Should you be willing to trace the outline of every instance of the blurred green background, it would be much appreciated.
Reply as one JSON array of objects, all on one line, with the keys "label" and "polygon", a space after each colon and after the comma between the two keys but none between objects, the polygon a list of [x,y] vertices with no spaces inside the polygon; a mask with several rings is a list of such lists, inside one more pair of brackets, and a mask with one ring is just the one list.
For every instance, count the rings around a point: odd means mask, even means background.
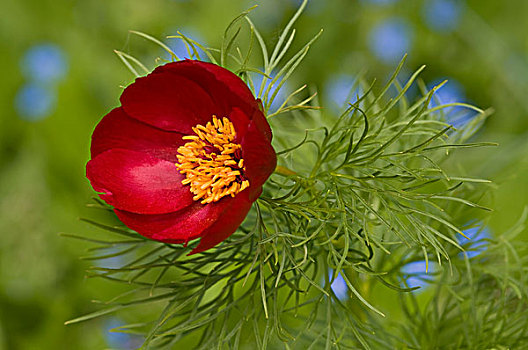
[{"label": "blurred green background", "polygon": [[[121,86],[130,83],[134,78],[113,53],[114,49],[130,53],[154,67],[154,58],[166,56],[158,47],[128,33],[131,28],[161,38],[179,31],[207,45],[217,47],[225,27],[233,17],[255,4],[255,0],[163,0],[141,1],[119,0],[108,1],[80,0],[2,0],[2,14],[0,22],[0,59],[2,70],[0,96],[0,349],[132,349],[141,340],[133,336],[112,334],[107,330],[124,323],[125,314],[65,327],[63,321],[98,308],[89,302],[93,299],[107,300],[123,289],[110,283],[82,278],[90,262],[78,259],[85,254],[85,243],[60,237],[59,232],[89,234],[95,230],[77,219],[94,215],[84,206],[94,194],[84,176],[84,166],[88,159],[90,135],[97,121],[120,101]],[[319,90],[321,103],[329,109],[342,104],[358,74],[384,82],[405,52],[409,54],[405,69],[408,75],[424,63],[428,66],[422,77],[429,87],[446,78],[450,82],[438,93],[443,102],[463,101],[485,108],[493,107],[496,111],[476,137],[480,140],[497,141],[501,147],[481,149],[462,154],[462,163],[476,175],[496,181],[494,211],[488,228],[491,233],[504,231],[517,219],[528,202],[528,28],[528,2],[521,0],[498,1],[492,0],[312,0],[296,26],[301,44],[321,29],[325,30],[296,74],[295,83],[309,83]],[[270,46],[274,43],[282,27],[298,6],[297,0],[261,0],[251,16]],[[185,54],[180,44],[164,39],[178,53]]]}]

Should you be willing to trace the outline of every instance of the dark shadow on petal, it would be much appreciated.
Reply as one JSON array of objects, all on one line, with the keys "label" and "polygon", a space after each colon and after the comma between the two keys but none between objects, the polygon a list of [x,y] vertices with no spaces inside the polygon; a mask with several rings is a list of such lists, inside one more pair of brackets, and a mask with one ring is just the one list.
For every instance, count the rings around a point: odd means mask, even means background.
[{"label": "dark shadow on petal", "polygon": [[195,82],[185,77],[173,74],[151,74],[145,77],[139,78],[125,89],[120,99],[126,114],[135,119],[164,130],[181,132],[188,135],[192,133],[192,127],[198,124],[204,125],[211,119],[213,114],[220,114],[221,110],[202,87]]},{"label": "dark shadow on petal", "polygon": [[189,206],[181,210],[167,214],[151,215],[138,214],[120,210],[114,210],[118,217],[125,225],[142,235],[151,239],[168,243],[185,243],[191,240],[202,236],[202,232],[215,223],[218,219],[226,210],[234,199],[230,197],[215,203],[205,205],[195,201]]},{"label": "dark shadow on petal", "polygon": [[232,200],[212,226],[211,226],[201,234],[202,237],[197,247],[188,254],[191,255],[202,252],[213,247],[228,238],[231,234],[235,232],[247,215],[253,202],[249,200],[246,192],[244,191],[240,193]]},{"label": "dark shadow on petal", "polygon": [[92,134],[91,153],[91,157],[94,158],[100,154],[110,149],[118,148],[132,150],[142,152],[161,159],[173,162],[177,162],[177,151],[178,147],[185,143],[182,139],[183,134],[176,132],[170,132],[162,130],[141,122],[126,115],[122,108],[120,107],[114,109],[103,118],[99,123]]}]

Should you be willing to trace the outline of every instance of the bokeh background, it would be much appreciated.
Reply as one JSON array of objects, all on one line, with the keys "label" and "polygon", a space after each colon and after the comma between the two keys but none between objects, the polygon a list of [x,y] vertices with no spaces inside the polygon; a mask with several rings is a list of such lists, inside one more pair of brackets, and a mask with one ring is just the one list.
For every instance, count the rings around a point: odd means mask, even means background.
[{"label": "bokeh background", "polygon": [[[255,0],[153,0],[149,1],[41,0],[2,0],[2,13],[0,21],[0,60],[1,64],[0,115],[0,349],[133,349],[141,340],[134,336],[107,332],[111,328],[124,324],[127,315],[110,316],[68,327],[63,325],[66,320],[97,309],[89,302],[93,299],[109,299],[124,288],[106,282],[84,278],[84,270],[94,262],[78,259],[86,253],[86,243],[62,237],[58,233],[78,233],[88,235],[95,229],[77,219],[93,215],[86,205],[94,194],[84,176],[84,166],[88,159],[90,134],[98,120],[117,104],[123,86],[134,78],[113,53],[115,49],[133,54],[154,67],[156,57],[166,57],[162,50],[140,38],[129,34],[130,29],[140,30],[163,40],[184,57],[183,45],[164,37],[179,31],[213,48],[219,45],[224,28],[236,15],[255,4]],[[461,155],[462,164],[476,175],[495,180],[494,211],[485,233],[491,235],[504,231],[519,217],[528,200],[528,8],[526,0],[311,0],[305,14],[296,25],[300,44],[324,27],[324,33],[314,46],[293,80],[298,83],[307,83],[318,89],[321,103],[329,109],[344,103],[355,78],[361,75],[385,81],[405,52],[409,54],[403,73],[408,75],[424,63],[428,66],[422,77],[428,87],[445,79],[450,82],[438,92],[442,102],[461,101],[496,110],[475,138],[500,143],[500,147],[475,150]],[[276,40],[282,27],[298,6],[298,0],[261,0],[251,16],[270,46]],[[117,263],[109,259],[105,266]]]}]

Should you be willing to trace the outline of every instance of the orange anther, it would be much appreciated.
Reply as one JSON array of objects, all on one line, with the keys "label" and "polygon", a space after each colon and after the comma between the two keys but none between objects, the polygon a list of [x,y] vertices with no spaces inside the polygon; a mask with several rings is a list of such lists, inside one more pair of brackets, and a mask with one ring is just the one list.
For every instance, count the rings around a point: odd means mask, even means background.
[{"label": "orange anther", "polygon": [[[190,185],[190,190],[194,195],[193,200],[200,200],[204,204],[215,202],[228,195],[234,196],[245,189],[250,185],[248,180],[238,180],[244,177],[244,160],[235,158],[235,152],[242,147],[234,142],[236,135],[234,126],[227,117],[220,119],[213,115],[212,122],[208,122],[205,126],[199,124],[192,128],[196,135],[188,135],[181,139],[190,141],[178,148],[178,152],[176,165],[178,169],[186,178],[181,183],[185,185]],[[210,146],[215,149],[211,153]]]}]

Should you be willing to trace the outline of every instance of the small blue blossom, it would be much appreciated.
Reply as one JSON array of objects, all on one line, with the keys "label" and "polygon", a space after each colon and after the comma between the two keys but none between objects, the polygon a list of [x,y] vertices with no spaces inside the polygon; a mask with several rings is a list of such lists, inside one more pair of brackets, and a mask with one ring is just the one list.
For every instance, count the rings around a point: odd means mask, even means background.
[{"label": "small blue blossom", "polygon": [[429,261],[429,268],[426,274],[426,264],[425,260],[412,262],[407,264],[402,267],[401,271],[408,287],[410,288],[417,287],[421,287],[416,291],[422,290],[429,285],[429,283],[435,278],[431,275],[435,270],[435,263]]},{"label": "small blue blossom", "polygon": [[[108,258],[95,260],[95,265],[99,267],[105,268],[116,269],[123,267],[125,264],[125,262],[122,255],[121,255],[110,257]],[[113,253],[117,253],[119,249],[114,249],[103,252],[105,255],[109,255]]]},{"label": "small blue blossom", "polygon": [[[463,236],[459,235],[458,239],[459,243],[463,246],[465,250],[465,254],[470,258],[476,257],[481,254],[486,250],[488,245],[486,239],[491,239],[491,234],[490,229],[486,226],[477,225],[474,227],[472,227],[463,231],[465,235],[469,238],[469,240]],[[458,254],[460,258],[464,258],[464,251]]]},{"label": "small blue blossom", "polygon": [[123,267],[126,263],[127,257],[135,256],[133,252],[129,252],[121,253],[126,249],[122,247],[110,247],[103,249],[99,250],[99,256],[110,256],[108,257],[94,260],[94,262],[98,267],[115,269]]},{"label": "small blue blossom", "polygon": [[64,78],[67,72],[68,68],[67,60],[63,51],[60,47],[54,44],[40,44],[34,46],[27,50],[21,61],[21,69],[28,79],[41,83],[52,83],[60,80]]},{"label": "small blue blossom", "polygon": [[125,323],[120,320],[116,318],[111,318],[106,321],[104,326],[105,332],[105,336],[107,343],[111,348],[122,349],[135,349],[141,346],[143,341],[142,337],[121,332],[111,331],[113,329],[123,325]]},{"label": "small blue blossom", "polygon": [[[447,79],[449,81],[438,89],[435,93],[431,102],[431,107],[459,102],[466,102],[466,98],[464,88],[460,83],[453,79]],[[471,120],[477,113],[474,111],[464,107],[458,106],[448,107],[441,110],[445,117],[446,121],[457,128],[461,127]],[[428,87],[431,89],[446,79],[437,79]]]},{"label": "small blue blossom", "polygon": [[[348,299],[349,297],[348,291],[348,287],[341,273],[341,271],[336,277],[332,283],[331,288],[333,292],[340,301],[344,301]],[[333,277],[334,272],[331,268],[329,271],[329,278],[332,279]]]},{"label": "small blue blossom", "polygon": [[15,108],[20,118],[29,121],[38,121],[43,119],[50,115],[54,111],[56,104],[56,96],[54,91],[41,85],[34,83],[29,83],[21,87],[15,97]]},{"label": "small blue blossom", "polygon": [[425,2],[423,9],[423,15],[426,25],[432,30],[440,32],[448,32],[456,29],[459,23],[461,15],[462,6],[460,1],[448,0],[431,0]]},{"label": "small blue blossom", "polygon": [[326,100],[330,101],[330,107],[338,107],[338,112],[342,112],[343,108],[347,107],[348,103],[355,103],[362,94],[361,88],[357,87],[352,91],[353,88],[356,81],[354,77],[350,75],[337,75],[332,77],[326,82],[324,90]]},{"label": "small blue blossom", "polygon": [[393,64],[399,62],[405,54],[410,50],[412,39],[412,29],[407,22],[399,18],[393,18],[379,24],[373,28],[369,36],[369,43],[372,53],[381,61],[388,64]]},{"label": "small blue blossom", "polygon": [[[186,59],[190,59],[191,57],[185,43],[183,39],[175,38],[169,38],[165,43],[174,53],[180,60]],[[179,31],[188,38],[193,40],[205,46],[202,38],[200,34],[194,29],[184,29]],[[208,59],[207,55],[199,48],[195,46],[199,55],[202,61],[207,61]],[[169,35],[173,36],[178,35],[178,30],[169,31]],[[172,56],[168,53],[166,53],[164,58],[170,60]],[[193,52],[192,47],[189,47],[192,54]]]},{"label": "small blue blossom", "polygon": [[[436,79],[430,84],[429,88],[431,89],[446,80],[448,81],[441,87],[437,90],[431,102],[432,106],[437,106],[443,104],[447,104],[457,102],[462,102],[465,98],[465,93],[464,88],[459,82],[454,79],[450,78],[439,78],[441,79]],[[460,107],[452,107],[455,108],[462,108]]]},{"label": "small blue blossom", "polygon": [[[270,85],[275,76],[274,72],[269,75],[272,79],[267,79],[267,80],[261,92],[260,89],[264,76],[260,74],[256,73],[251,75],[252,82],[255,90],[254,92],[255,96],[258,96],[260,92],[263,95]],[[286,92],[288,89],[288,84],[284,83],[278,92],[273,101],[271,105],[270,111],[274,112],[281,106],[288,96]],[[271,98],[274,92],[281,82],[281,79],[278,79],[271,88],[268,97]],[[260,96],[261,99],[264,96]]]}]

